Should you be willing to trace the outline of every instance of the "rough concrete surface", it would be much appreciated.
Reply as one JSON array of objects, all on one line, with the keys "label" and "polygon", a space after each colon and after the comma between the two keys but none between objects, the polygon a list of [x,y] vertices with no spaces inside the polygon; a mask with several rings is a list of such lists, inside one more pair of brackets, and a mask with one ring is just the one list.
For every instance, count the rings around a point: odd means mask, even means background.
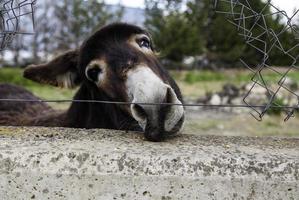
[{"label": "rough concrete surface", "polygon": [[160,143],[154,143],[145,141],[140,133],[130,133],[108,130],[94,130],[51,128],[26,128],[0,127],[0,199],[59,199],[151,199],[166,200],[179,199],[201,199],[205,200],[220,199],[242,199],[246,200],[255,199],[299,199],[299,138],[262,138],[182,135]]}]

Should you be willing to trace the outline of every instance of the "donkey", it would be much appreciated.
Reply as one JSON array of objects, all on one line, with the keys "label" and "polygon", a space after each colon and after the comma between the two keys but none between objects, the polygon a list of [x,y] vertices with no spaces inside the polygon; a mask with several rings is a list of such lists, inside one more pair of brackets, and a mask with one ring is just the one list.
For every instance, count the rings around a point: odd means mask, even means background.
[{"label": "donkey", "polygon": [[[68,110],[63,112],[54,110],[44,103],[12,102],[0,103],[0,125],[47,126],[52,126],[82,128],[98,128],[139,131],[143,131],[145,138],[151,141],[160,141],[165,137],[179,133],[183,127],[184,115],[183,99],[179,88],[166,70],[160,65],[153,47],[152,39],[147,31],[137,26],[124,23],[114,23],[101,28],[83,42],[79,49],[70,50],[60,55],[49,62],[44,64],[27,66],[24,71],[24,77],[39,83],[68,88],[80,86],[73,100],[89,100],[127,102],[132,104],[105,104],[93,102],[73,102]],[[0,98],[18,98],[26,96],[27,99],[39,99],[22,88],[8,84],[0,86]],[[149,105],[145,103],[158,103],[158,105]]]}]

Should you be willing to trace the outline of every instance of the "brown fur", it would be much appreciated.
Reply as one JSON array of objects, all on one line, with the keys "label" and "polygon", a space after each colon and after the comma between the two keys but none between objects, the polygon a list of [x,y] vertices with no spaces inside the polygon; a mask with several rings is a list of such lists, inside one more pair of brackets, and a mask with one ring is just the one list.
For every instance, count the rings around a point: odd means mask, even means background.
[{"label": "brown fur", "polygon": [[[58,123],[53,120],[57,116],[59,112],[55,111],[45,103],[37,102],[20,102],[8,101],[0,102],[0,125],[13,126],[37,125],[42,124],[46,126],[53,126]],[[6,84],[0,84],[0,93],[1,99],[16,99],[37,100],[41,100],[35,96],[30,92],[20,87],[14,85]],[[40,122],[42,118],[43,123]],[[56,115],[55,117],[52,115]]]}]

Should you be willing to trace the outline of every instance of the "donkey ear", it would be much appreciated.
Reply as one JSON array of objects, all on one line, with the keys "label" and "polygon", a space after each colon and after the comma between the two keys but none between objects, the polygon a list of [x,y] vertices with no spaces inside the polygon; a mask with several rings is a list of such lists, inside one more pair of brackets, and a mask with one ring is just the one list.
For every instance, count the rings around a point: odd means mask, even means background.
[{"label": "donkey ear", "polygon": [[68,88],[73,88],[78,85],[81,81],[77,70],[78,56],[78,50],[71,50],[73,51],[68,51],[60,55],[49,62],[44,64],[36,65],[31,65],[26,68],[23,75],[26,78],[40,83],[49,84],[55,86],[63,87]]}]

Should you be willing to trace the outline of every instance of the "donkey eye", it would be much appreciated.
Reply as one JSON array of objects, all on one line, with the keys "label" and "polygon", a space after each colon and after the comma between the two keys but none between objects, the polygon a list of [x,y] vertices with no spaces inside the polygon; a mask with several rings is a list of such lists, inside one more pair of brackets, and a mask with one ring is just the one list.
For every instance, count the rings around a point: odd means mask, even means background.
[{"label": "donkey eye", "polygon": [[138,46],[139,44],[140,48],[144,48],[142,47],[150,49],[150,41],[146,38],[143,38],[138,42]]},{"label": "donkey eye", "polygon": [[90,68],[92,69],[88,69],[87,72],[87,78],[90,80],[95,82],[99,80],[98,79],[99,74],[103,71],[99,68]]}]

